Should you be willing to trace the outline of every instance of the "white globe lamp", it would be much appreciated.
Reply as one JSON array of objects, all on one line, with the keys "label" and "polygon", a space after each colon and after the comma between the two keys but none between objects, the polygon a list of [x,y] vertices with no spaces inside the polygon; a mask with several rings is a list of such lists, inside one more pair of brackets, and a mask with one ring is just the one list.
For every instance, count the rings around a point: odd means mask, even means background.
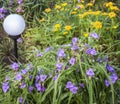
[{"label": "white globe lamp", "polygon": [[15,55],[16,59],[18,59],[17,48],[17,40],[24,31],[26,26],[24,18],[20,15],[16,14],[11,14],[9,15],[4,19],[3,24],[4,31],[14,40],[14,47]]}]

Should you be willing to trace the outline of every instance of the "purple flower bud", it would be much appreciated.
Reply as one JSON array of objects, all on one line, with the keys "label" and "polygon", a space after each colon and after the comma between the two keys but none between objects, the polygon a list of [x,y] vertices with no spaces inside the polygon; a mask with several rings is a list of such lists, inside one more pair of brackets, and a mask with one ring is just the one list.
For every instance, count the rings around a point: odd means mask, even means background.
[{"label": "purple flower bud", "polygon": [[85,88],[84,83],[79,83],[79,84],[81,88]]},{"label": "purple flower bud", "polygon": [[45,92],[46,88],[43,86],[41,86],[41,92]]},{"label": "purple flower bud", "polygon": [[40,75],[40,78],[41,82],[44,82],[47,77],[47,75]]},{"label": "purple flower bud", "polygon": [[90,36],[96,39],[99,39],[99,35],[96,33],[90,33]]},{"label": "purple flower bud", "polygon": [[107,65],[106,68],[109,72],[114,73],[115,72],[114,68],[110,65]]},{"label": "purple flower bud", "polygon": [[19,67],[18,63],[14,62],[14,63],[10,65],[10,68],[16,71],[17,71]]},{"label": "purple flower bud", "polygon": [[9,89],[9,84],[8,86],[9,83],[8,82],[4,82],[2,85],[2,89],[5,94]]},{"label": "purple flower bud", "polygon": [[33,86],[29,86],[28,91],[29,89],[30,94],[34,89],[34,87]]},{"label": "purple flower bud", "polygon": [[110,81],[109,80],[105,80],[105,84],[107,88],[110,84]]},{"label": "purple flower bud", "polygon": [[19,104],[22,104],[23,100],[23,97],[20,97],[19,100]]},{"label": "purple flower bud", "polygon": [[22,79],[22,77],[20,73],[17,73],[15,77],[17,79],[15,80],[21,81]]},{"label": "purple flower bud", "polygon": [[22,4],[23,0],[18,0],[18,3],[19,5]]},{"label": "purple flower bud", "polygon": [[37,74],[35,77],[35,81],[38,82],[40,78]]},{"label": "purple flower bud", "polygon": [[71,65],[74,65],[76,60],[74,57],[72,57],[69,62]]},{"label": "purple flower bud", "polygon": [[86,71],[86,75],[87,75],[91,77],[95,76],[94,75],[93,69],[91,68],[90,68]]},{"label": "purple flower bud", "polygon": [[53,79],[55,80],[53,81],[56,81],[58,77],[58,73],[57,75],[55,75]]}]

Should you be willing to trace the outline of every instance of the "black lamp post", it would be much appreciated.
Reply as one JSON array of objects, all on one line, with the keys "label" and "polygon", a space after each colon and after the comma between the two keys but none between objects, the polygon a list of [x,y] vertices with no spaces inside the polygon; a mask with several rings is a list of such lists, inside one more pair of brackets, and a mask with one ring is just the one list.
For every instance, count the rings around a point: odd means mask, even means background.
[{"label": "black lamp post", "polygon": [[5,19],[3,23],[3,27],[5,31],[9,36],[11,38],[14,40],[14,53],[16,60],[17,63],[18,56],[17,49],[18,51],[17,44],[17,40],[20,36],[20,35],[25,29],[25,23],[24,19],[21,15],[15,14],[11,14],[9,15],[5,18]]}]

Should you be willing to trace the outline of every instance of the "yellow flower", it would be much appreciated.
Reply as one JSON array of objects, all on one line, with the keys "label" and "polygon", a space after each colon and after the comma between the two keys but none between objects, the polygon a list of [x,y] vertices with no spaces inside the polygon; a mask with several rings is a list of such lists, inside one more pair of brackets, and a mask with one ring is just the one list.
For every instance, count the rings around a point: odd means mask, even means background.
[{"label": "yellow flower", "polygon": [[74,11],[70,14],[78,14],[76,13],[78,12]]},{"label": "yellow flower", "polygon": [[62,26],[59,24],[55,24],[55,28],[59,28],[58,29]]},{"label": "yellow flower", "polygon": [[65,25],[65,30],[69,31],[70,29],[71,31],[72,27],[68,25],[66,27]]},{"label": "yellow flower", "polygon": [[114,11],[118,11],[120,9],[116,6],[110,6],[110,9]]},{"label": "yellow flower", "polygon": [[89,33],[85,33],[84,36],[87,37],[89,36]]},{"label": "yellow flower", "polygon": [[95,13],[94,11],[94,15],[98,15],[102,12],[100,11],[96,11]]},{"label": "yellow flower", "polygon": [[64,7],[67,6],[67,3],[63,3],[63,4],[60,5]]},{"label": "yellow flower", "polygon": [[55,24],[54,32],[56,32],[60,29],[61,25],[59,24]]},{"label": "yellow flower", "polygon": [[94,5],[92,3],[88,3],[87,6],[90,7]]},{"label": "yellow flower", "polygon": [[47,13],[51,12],[51,10],[52,9],[48,8],[46,9],[45,10],[46,14]]},{"label": "yellow flower", "polygon": [[63,35],[67,35],[69,33],[67,32],[63,32]]},{"label": "yellow flower", "polygon": [[81,0],[82,3],[86,2],[84,1],[86,0]]},{"label": "yellow flower", "polygon": [[116,27],[118,26],[113,26],[114,29],[118,28]]},{"label": "yellow flower", "polygon": [[102,28],[102,22],[98,21],[94,22],[92,24],[94,28],[98,29]]},{"label": "yellow flower", "polygon": [[59,5],[55,5],[55,9],[60,9],[62,7]]},{"label": "yellow flower", "polygon": [[77,15],[80,17],[78,18],[83,18],[85,16],[82,14]]},{"label": "yellow flower", "polygon": [[112,12],[111,12],[108,14],[110,18],[116,17],[116,13]]},{"label": "yellow flower", "polygon": [[45,22],[45,19],[43,17],[41,20],[40,18],[40,22]]},{"label": "yellow flower", "polygon": [[106,6],[104,7],[109,7],[114,5],[114,3],[113,2],[109,2],[104,4]]}]

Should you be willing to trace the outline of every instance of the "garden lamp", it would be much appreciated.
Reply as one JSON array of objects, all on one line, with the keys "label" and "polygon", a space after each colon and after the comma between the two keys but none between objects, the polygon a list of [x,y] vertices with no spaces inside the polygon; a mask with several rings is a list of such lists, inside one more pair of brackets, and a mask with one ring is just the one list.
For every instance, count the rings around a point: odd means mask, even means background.
[{"label": "garden lamp", "polygon": [[7,16],[3,22],[3,26],[4,30],[10,37],[11,38],[14,40],[14,52],[16,59],[17,62],[18,56],[17,49],[18,51],[17,44],[17,40],[20,36],[23,31],[25,30],[25,26],[26,26],[24,18],[20,15],[16,14],[11,14]]}]

